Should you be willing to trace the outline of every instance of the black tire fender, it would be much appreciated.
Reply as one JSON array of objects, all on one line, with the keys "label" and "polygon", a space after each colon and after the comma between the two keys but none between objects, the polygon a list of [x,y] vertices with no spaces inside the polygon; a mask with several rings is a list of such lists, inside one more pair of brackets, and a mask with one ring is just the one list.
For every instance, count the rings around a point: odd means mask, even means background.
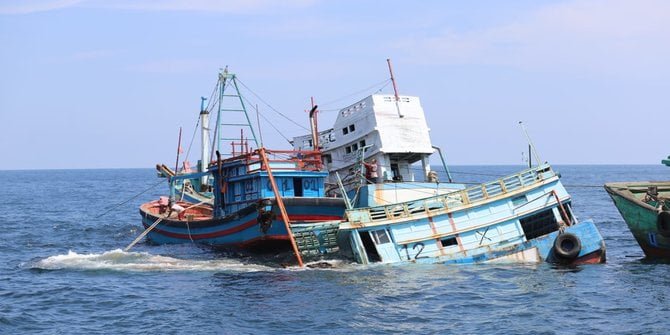
[{"label": "black tire fender", "polygon": [[669,238],[670,238],[670,211],[663,211],[658,214],[657,219],[657,227],[658,233],[664,237]]},{"label": "black tire fender", "polygon": [[581,250],[581,242],[579,238],[575,235],[571,233],[562,233],[557,236],[554,242],[554,253],[559,259],[568,261],[576,259],[579,254]]}]

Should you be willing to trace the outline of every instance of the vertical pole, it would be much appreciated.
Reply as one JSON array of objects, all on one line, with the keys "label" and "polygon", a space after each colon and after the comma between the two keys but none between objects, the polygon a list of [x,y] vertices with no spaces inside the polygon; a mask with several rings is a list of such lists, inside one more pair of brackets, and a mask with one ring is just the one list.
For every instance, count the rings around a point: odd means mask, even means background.
[{"label": "vertical pole", "polygon": [[397,87],[395,79],[393,73],[392,69],[391,60],[387,58],[387,62],[390,74],[393,87],[396,101],[399,101],[399,96]]},{"label": "vertical pole", "polygon": [[178,142],[176,159],[175,170],[175,174],[178,174],[179,158],[181,150],[181,143],[182,131],[182,127],[179,128],[179,133]]},{"label": "vertical pole", "polygon": [[281,214],[283,220],[297,261],[300,267],[303,267],[303,262],[299,251],[290,227],[290,223],[289,218],[287,213],[282,199],[274,178],[266,155],[265,148],[261,147],[258,151],[261,158],[268,174],[268,177],[271,183],[277,204],[280,210]]},{"label": "vertical pole", "polygon": [[400,108],[399,101],[400,101],[397,87],[395,79],[393,73],[392,69],[391,60],[387,58],[387,62],[390,74],[393,87],[394,91],[396,107],[399,117],[403,117],[405,116],[401,113]]},{"label": "vertical pole", "polygon": [[[201,124],[201,157],[200,172],[205,172],[207,169],[210,162],[209,155],[209,112],[205,106],[206,97],[201,97],[201,108],[200,112]],[[201,190],[205,190],[204,189],[208,182],[208,176],[201,176]]]},{"label": "vertical pole", "polygon": [[519,124],[522,128],[526,137],[530,148],[531,148],[534,155],[537,163],[539,165],[541,161],[538,154],[537,155],[537,151],[531,140],[525,127],[522,121],[519,121]]},{"label": "vertical pole", "polygon": [[314,97],[311,97],[311,104],[313,111],[314,109],[313,124],[313,130],[315,139],[313,145],[314,150],[317,151],[319,150],[319,146],[318,125],[318,111],[317,107],[314,102]]},{"label": "vertical pole", "polygon": [[440,148],[436,146],[432,146],[432,148],[436,149],[438,152],[444,168],[448,178],[449,182],[452,182],[452,177],[450,173],[450,171],[442,154],[442,152]]},{"label": "vertical pole", "polygon": [[532,168],[532,155],[531,146],[529,143],[528,148],[528,159],[529,169]]},{"label": "vertical pole", "polygon": [[316,127],[315,120],[316,115],[318,106],[314,105],[310,111],[309,114],[310,119],[310,123],[312,142],[312,150],[317,152],[318,148],[318,135]]}]

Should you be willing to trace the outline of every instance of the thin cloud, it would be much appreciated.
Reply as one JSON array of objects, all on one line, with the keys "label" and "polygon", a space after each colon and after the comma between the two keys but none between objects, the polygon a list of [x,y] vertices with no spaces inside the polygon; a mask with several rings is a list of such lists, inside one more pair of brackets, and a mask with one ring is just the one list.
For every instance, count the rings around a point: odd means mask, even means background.
[{"label": "thin cloud", "polygon": [[670,56],[670,47],[665,43],[670,37],[670,2],[650,0],[633,1],[591,0],[553,4],[518,17],[515,21],[489,28],[462,32],[445,30],[434,36],[401,40],[395,46],[410,53],[414,59],[430,64],[477,64],[509,66],[531,70],[556,71],[575,71],[587,73],[648,77],[666,76],[668,72],[667,60]]},{"label": "thin cloud", "polygon": [[289,7],[301,7],[310,5],[315,1],[309,0],[290,0],[284,1],[262,0],[250,0],[240,1],[230,0],[226,1],[222,0],[172,0],[170,1],[117,1],[113,2],[105,1],[91,1],[97,5],[95,6],[123,9],[149,11],[206,11],[236,13],[247,13],[270,8]]},{"label": "thin cloud", "polygon": [[27,14],[37,12],[42,12],[62,9],[74,6],[83,2],[83,0],[54,0],[50,1],[40,0],[26,0],[22,1],[8,1],[0,4],[0,14],[16,15],[21,14]]},{"label": "thin cloud", "polygon": [[15,0],[10,3],[0,4],[0,14],[6,14],[15,15],[49,11],[73,7],[100,9],[111,9],[145,11],[191,11],[237,13],[251,13],[278,8],[295,8],[312,6],[317,0],[286,0],[282,1],[264,0],[246,0],[242,1],[230,0],[158,0],[154,1],[148,0],[121,0],[117,1],[101,0],[29,0],[21,1]]},{"label": "thin cloud", "polygon": [[96,60],[108,58],[113,56],[118,53],[113,50],[87,50],[83,51],[80,51],[73,54],[72,56],[73,60],[82,61]]},{"label": "thin cloud", "polygon": [[196,73],[200,72],[205,73],[213,68],[217,68],[218,64],[214,61],[194,59],[167,59],[163,60],[156,60],[128,67],[128,70],[135,72],[151,73],[156,74],[181,74]]}]

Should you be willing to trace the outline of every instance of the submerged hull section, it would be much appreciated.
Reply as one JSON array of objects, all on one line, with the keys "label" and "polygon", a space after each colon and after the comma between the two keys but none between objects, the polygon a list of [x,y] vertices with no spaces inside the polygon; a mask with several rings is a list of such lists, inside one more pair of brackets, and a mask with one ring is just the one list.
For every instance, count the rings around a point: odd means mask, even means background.
[{"label": "submerged hull section", "polygon": [[[274,199],[266,199],[222,218],[211,218],[211,207],[207,210],[195,210],[199,208],[208,208],[201,206],[192,207],[190,203],[179,203],[187,210],[179,215],[173,214],[168,216],[162,212],[158,201],[143,204],[140,209],[143,226],[147,229],[156,222],[160,220],[147,236],[155,244],[195,243],[219,247],[248,248],[262,248],[264,244],[270,245],[274,248],[283,244],[289,247],[289,237]],[[344,211],[344,204],[341,199],[331,198],[283,198],[291,224],[306,224],[323,221],[340,219]]]},{"label": "submerged hull section", "polygon": [[[670,199],[670,182],[632,182],[628,183],[609,183],[604,186],[631,232],[647,257],[654,258],[670,258],[670,211],[668,211],[668,199]],[[656,189],[657,195],[653,198],[647,195],[651,187]]]},{"label": "submerged hull section", "polygon": [[347,210],[347,222],[341,226],[338,239],[342,252],[360,263],[399,263],[403,262],[426,263],[548,262],[566,264],[605,263],[605,244],[592,220],[575,223],[570,206],[570,196],[561,184],[558,177],[547,165],[489,183],[459,191],[408,202],[351,210]]}]

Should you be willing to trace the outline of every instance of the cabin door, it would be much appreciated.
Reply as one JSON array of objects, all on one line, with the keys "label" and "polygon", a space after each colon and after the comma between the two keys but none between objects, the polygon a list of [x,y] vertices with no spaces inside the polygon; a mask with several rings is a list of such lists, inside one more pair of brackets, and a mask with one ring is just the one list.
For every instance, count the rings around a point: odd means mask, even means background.
[{"label": "cabin door", "polygon": [[398,261],[398,253],[394,245],[392,242],[387,229],[377,229],[379,230],[370,231],[370,234],[374,242],[376,248],[377,254],[381,262],[387,263],[394,262]]}]

